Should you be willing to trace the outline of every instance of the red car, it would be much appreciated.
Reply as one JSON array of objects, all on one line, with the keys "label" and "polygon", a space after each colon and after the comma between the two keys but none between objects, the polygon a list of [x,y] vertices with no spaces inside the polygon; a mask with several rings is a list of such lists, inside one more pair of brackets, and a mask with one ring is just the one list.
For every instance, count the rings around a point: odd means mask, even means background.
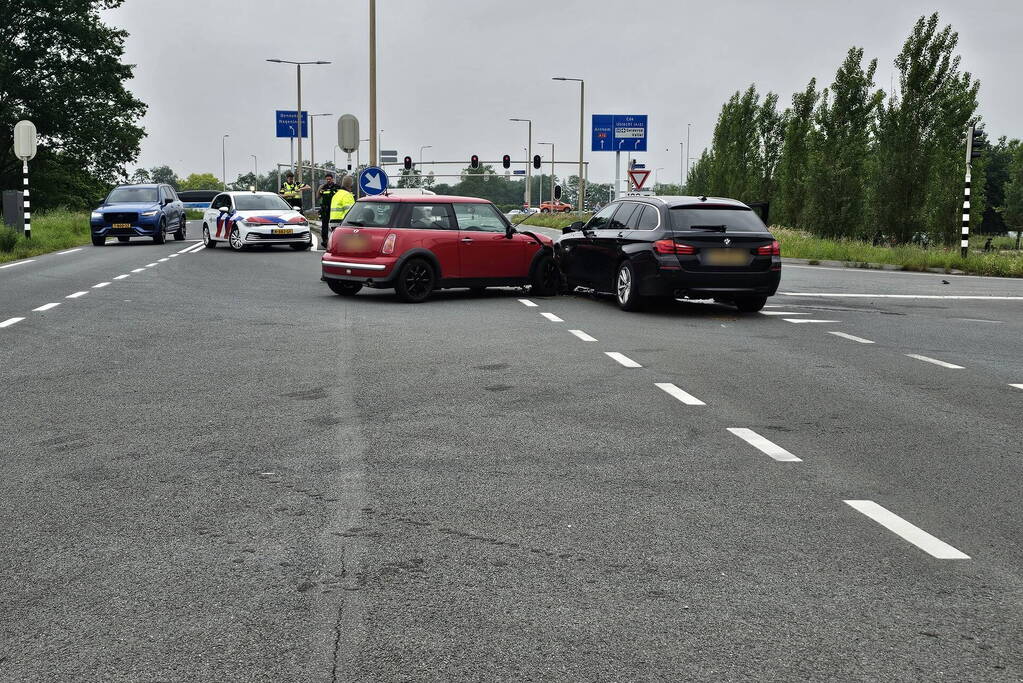
[{"label": "red car", "polygon": [[403,301],[417,303],[423,301],[437,288],[468,288],[480,292],[488,286],[529,286],[535,295],[544,296],[557,294],[560,277],[552,257],[552,241],[545,236],[515,229],[491,202],[477,198],[435,195],[377,196],[361,198],[349,211],[342,224],[332,232],[328,249],[321,261],[323,281],[339,296],[352,296],[364,287],[393,288]]}]

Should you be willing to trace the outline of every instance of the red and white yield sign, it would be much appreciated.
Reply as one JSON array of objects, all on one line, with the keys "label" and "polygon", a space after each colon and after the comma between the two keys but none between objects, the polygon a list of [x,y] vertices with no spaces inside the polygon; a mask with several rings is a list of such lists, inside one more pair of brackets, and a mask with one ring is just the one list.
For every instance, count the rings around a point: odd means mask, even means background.
[{"label": "red and white yield sign", "polygon": [[632,169],[628,171],[628,175],[633,185],[636,190],[642,190],[652,171],[648,169]]}]

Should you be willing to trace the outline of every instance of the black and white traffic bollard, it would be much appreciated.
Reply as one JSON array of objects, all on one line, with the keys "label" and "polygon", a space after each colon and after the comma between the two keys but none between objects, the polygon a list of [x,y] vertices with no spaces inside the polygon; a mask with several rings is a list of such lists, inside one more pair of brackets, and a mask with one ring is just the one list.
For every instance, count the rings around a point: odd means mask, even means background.
[{"label": "black and white traffic bollard", "polygon": [[969,245],[970,211],[970,192],[971,178],[969,166],[965,178],[964,197],[962,217],[961,240],[961,257],[966,258],[968,253]]},{"label": "black and white traffic bollard", "polygon": [[28,165],[27,161],[23,161],[23,207],[24,235],[26,239],[31,239],[31,222],[30,199],[28,169]]}]

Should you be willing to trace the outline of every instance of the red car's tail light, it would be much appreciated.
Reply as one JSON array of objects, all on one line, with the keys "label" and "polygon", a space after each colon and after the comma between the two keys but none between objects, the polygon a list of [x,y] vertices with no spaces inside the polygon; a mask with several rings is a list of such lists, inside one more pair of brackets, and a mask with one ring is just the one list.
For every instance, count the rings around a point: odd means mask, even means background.
[{"label": "red car's tail light", "polygon": [[773,241],[772,244],[759,247],[755,250],[757,255],[762,255],[781,256],[780,245],[778,241]]},{"label": "red car's tail light", "polygon": [[691,255],[696,253],[696,248],[690,245],[676,243],[673,239],[657,240],[653,243],[653,247],[656,253],[663,254],[674,254]]},{"label": "red car's tail light", "polygon": [[394,251],[396,240],[396,234],[392,233],[387,236],[384,242],[381,249],[381,254],[386,255],[391,255]]}]

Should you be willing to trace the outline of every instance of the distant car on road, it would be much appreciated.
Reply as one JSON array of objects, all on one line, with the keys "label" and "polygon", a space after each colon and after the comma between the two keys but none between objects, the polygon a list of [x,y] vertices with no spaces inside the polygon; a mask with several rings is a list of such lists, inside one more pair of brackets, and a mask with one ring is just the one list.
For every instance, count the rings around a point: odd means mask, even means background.
[{"label": "distant car on road", "polygon": [[107,237],[115,237],[121,242],[128,242],[131,237],[151,237],[156,244],[165,243],[167,232],[172,232],[176,240],[185,240],[187,225],[184,207],[171,186],[160,184],[118,185],[107,195],[100,207],[91,212],[90,223],[92,242],[94,246],[104,246]]},{"label": "distant car on road", "polygon": [[491,202],[477,198],[439,195],[429,196],[392,196],[362,197],[349,211],[342,224],[333,231],[328,250],[321,259],[322,278],[333,292],[342,296],[353,296],[364,287],[393,288],[402,300],[412,303],[423,302],[435,289],[467,287],[478,293],[491,286],[529,286],[538,297],[558,293],[559,277],[551,255],[552,241],[545,236],[515,229]]},{"label": "distant car on road", "polygon": [[540,203],[539,210],[542,213],[547,213],[568,212],[572,211],[574,207],[572,205],[559,201],[545,201]]},{"label": "distant car on road", "polygon": [[747,205],[732,199],[700,197],[645,197],[631,196],[610,203],[585,222],[577,222],[566,228],[554,249],[555,259],[570,288],[580,285],[614,293],[620,307],[629,311],[639,309],[648,297],[709,299],[734,304],[742,313],[759,311],[777,290],[781,272],[780,247],[759,217]]},{"label": "distant car on road", "polygon": [[209,248],[214,248],[219,242],[227,242],[233,250],[240,251],[249,246],[285,244],[296,250],[308,250],[313,244],[308,220],[285,200],[273,192],[233,191],[218,194],[204,213],[202,231],[203,243]]}]

